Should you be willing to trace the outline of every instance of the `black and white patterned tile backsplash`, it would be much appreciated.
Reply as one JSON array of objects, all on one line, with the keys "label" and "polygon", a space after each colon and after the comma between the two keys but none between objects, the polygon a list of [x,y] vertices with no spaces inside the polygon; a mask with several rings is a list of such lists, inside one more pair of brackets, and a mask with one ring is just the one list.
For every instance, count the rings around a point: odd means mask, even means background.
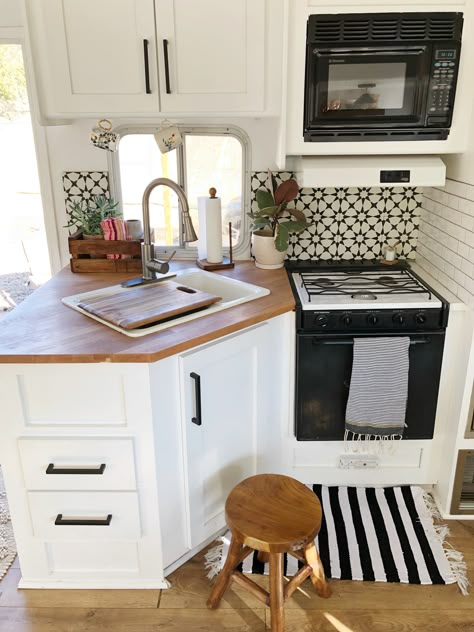
[{"label": "black and white patterned tile backsplash", "polygon": [[64,172],[62,177],[66,206],[73,202],[90,201],[95,195],[101,195],[106,197],[110,196],[109,184],[107,171],[73,171],[69,172]]},{"label": "black and white patterned tile backsplash", "polygon": [[[373,259],[382,257],[384,245],[400,242],[397,252],[401,258],[415,258],[417,235],[422,194],[422,188],[374,188],[327,188],[321,189],[301,188],[295,202],[295,207],[305,213],[311,224],[305,231],[290,236],[288,259]],[[268,177],[268,172],[253,172],[251,184],[251,202],[252,210],[258,210],[255,194],[258,189],[264,187]],[[285,180],[293,176],[292,172],[273,172],[278,182]]]}]

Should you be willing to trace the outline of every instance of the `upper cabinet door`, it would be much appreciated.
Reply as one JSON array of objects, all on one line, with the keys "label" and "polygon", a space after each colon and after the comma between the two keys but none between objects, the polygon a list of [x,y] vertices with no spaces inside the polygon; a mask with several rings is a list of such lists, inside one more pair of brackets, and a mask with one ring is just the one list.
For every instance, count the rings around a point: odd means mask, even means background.
[{"label": "upper cabinet door", "polygon": [[194,2],[187,0],[156,0],[157,44],[158,50],[161,106],[162,112],[260,112],[264,110],[265,0],[201,0]]},{"label": "upper cabinet door", "polygon": [[157,112],[159,108],[153,0],[80,0],[50,0],[41,3],[29,0],[28,5],[30,29],[34,47],[43,80],[43,98],[46,105],[47,114],[90,113],[102,114],[136,112]]}]

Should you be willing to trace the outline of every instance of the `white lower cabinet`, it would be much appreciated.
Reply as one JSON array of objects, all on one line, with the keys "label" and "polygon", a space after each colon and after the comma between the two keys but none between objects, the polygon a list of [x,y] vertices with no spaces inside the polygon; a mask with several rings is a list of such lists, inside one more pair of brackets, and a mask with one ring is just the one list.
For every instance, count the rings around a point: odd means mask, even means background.
[{"label": "white lower cabinet", "polygon": [[266,325],[264,324],[245,334],[238,335],[223,342],[211,345],[202,350],[187,354],[180,358],[180,374],[183,402],[183,422],[186,457],[191,547],[195,547],[225,525],[224,504],[229,491],[240,481],[256,473],[256,430],[260,404],[265,398],[265,393],[260,392],[262,365],[262,356]]},{"label": "white lower cabinet", "polygon": [[[281,350],[287,348],[290,313],[186,352],[151,364],[0,365],[0,400],[2,404],[0,457],[22,573],[21,588],[167,588],[166,574],[204,546],[225,525],[224,506],[228,493],[239,481],[279,462],[278,444],[285,408],[281,404],[289,362],[282,362]],[[45,389],[45,400],[41,395],[42,386],[53,383],[59,375],[67,393]],[[111,397],[99,397],[99,385],[115,385]],[[78,404],[66,395],[73,389],[85,398]],[[91,385],[90,399],[82,385]],[[264,460],[270,450],[272,461]]]}]

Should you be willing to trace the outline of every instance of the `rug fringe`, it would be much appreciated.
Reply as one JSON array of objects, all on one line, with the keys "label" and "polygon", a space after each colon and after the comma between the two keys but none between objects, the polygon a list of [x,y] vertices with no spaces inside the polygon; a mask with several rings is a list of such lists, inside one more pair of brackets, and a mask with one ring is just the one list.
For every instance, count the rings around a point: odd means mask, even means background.
[{"label": "rug fringe", "polygon": [[211,548],[205,555],[205,561],[204,565],[207,571],[207,578],[211,580],[214,576],[218,575],[221,569],[221,563],[223,555],[224,547],[224,538],[223,536],[217,539],[220,540],[220,543]]},{"label": "rug fringe", "polygon": [[[467,574],[467,565],[461,552],[456,550],[446,540],[450,534],[449,527],[444,524],[433,524],[434,531],[444,551],[451,573],[461,592],[464,596],[468,596],[470,583]],[[440,512],[432,495],[423,489],[423,497],[426,506],[432,518],[438,519],[442,518]]]}]

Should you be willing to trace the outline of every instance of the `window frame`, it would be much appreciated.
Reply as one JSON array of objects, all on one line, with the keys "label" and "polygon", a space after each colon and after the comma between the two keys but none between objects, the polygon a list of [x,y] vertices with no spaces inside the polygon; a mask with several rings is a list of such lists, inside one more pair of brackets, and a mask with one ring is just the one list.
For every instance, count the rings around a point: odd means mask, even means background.
[{"label": "window frame", "polygon": [[[247,213],[250,206],[250,184],[251,146],[249,137],[244,130],[235,126],[184,124],[176,123],[184,140],[186,135],[213,136],[230,136],[237,139],[240,143],[242,148],[242,177],[241,228],[238,242],[232,247],[233,259],[249,259],[249,244],[250,234],[249,221]],[[123,206],[120,172],[120,163],[119,159],[120,141],[117,152],[107,152],[110,192],[111,196]],[[165,257],[176,249],[176,258],[190,260],[197,258],[197,242],[176,247],[155,245],[156,255]],[[154,134],[161,128],[161,124],[143,124],[138,123],[117,126],[113,129],[122,137],[131,134]],[[186,167],[185,142],[176,149],[177,155],[177,169],[178,183],[184,190],[187,197],[188,195],[186,188]],[[229,257],[229,246],[223,246],[223,254]]]}]

